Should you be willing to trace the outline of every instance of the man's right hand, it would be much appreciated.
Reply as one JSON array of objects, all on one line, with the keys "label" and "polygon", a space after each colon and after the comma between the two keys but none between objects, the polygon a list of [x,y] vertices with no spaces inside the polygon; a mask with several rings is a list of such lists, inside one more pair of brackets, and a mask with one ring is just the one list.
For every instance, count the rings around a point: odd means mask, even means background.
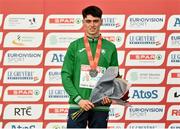
[{"label": "man's right hand", "polygon": [[94,104],[88,100],[85,100],[81,99],[78,104],[79,104],[80,107],[86,111],[90,110],[90,109],[94,108]]}]

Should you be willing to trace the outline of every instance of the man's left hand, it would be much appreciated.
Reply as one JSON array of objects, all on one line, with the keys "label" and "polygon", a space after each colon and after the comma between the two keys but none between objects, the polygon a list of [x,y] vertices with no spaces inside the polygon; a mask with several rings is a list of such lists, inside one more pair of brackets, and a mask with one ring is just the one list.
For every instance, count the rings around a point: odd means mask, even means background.
[{"label": "man's left hand", "polygon": [[106,96],[106,97],[103,98],[102,103],[104,105],[111,105],[112,101],[111,99]]}]

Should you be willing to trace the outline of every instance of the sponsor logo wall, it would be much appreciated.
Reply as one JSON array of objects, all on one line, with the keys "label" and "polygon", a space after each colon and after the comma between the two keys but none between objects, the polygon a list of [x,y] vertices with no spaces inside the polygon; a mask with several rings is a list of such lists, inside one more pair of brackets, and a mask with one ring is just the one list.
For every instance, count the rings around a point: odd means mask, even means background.
[{"label": "sponsor logo wall", "polygon": [[115,44],[118,52],[119,68],[120,75],[132,84],[129,95],[131,107],[126,107],[119,105],[112,105],[110,108],[108,128],[121,129],[125,128],[132,129],[157,129],[161,128],[176,129],[180,128],[180,57],[180,1],[161,0],[153,1],[147,1],[141,0],[137,1],[127,2],[120,0],[104,1],[92,0],[83,4],[84,0],[79,0],[68,2],[65,0],[37,0],[22,1],[16,0],[0,0],[0,128],[13,129],[39,129],[43,128],[50,129],[59,129],[66,128],[66,124],[68,109],[68,96],[63,87],[61,79],[61,70],[67,48],[72,41],[83,36],[83,30],[81,13],[81,9],[88,5],[98,5],[104,10],[103,20],[103,24],[101,28],[102,36]]}]

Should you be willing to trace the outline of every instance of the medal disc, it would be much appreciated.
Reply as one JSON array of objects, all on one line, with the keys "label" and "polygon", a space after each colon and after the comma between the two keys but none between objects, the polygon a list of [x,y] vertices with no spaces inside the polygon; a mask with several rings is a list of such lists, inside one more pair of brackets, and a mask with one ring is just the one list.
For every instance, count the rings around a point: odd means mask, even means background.
[{"label": "medal disc", "polygon": [[98,73],[99,72],[95,69],[89,71],[89,75],[92,77],[96,77]]}]

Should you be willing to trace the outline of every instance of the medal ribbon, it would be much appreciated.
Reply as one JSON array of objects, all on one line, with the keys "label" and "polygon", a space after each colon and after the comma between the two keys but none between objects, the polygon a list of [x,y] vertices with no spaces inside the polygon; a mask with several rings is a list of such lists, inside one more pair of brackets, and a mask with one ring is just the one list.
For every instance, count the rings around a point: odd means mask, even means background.
[{"label": "medal ribbon", "polygon": [[91,69],[92,70],[96,69],[96,67],[97,67],[100,56],[102,44],[102,36],[100,35],[98,39],[98,42],[95,55],[94,60],[93,58],[90,46],[88,40],[87,36],[85,34],[84,39],[84,43],[86,50],[89,62]]}]

